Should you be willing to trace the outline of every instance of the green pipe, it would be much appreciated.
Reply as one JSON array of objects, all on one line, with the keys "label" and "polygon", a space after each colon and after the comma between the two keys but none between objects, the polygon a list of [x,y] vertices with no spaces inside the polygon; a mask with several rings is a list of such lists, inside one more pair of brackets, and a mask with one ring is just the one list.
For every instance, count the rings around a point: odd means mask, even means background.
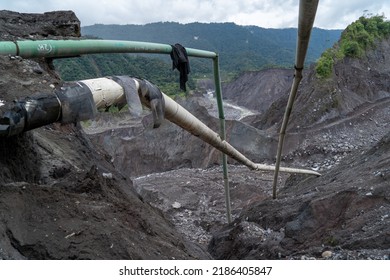
[{"label": "green pipe", "polygon": [[[108,53],[145,53],[168,54],[172,51],[172,46],[167,44],[131,41],[103,40],[40,40],[36,41],[14,41],[16,42],[4,41],[0,42],[0,55],[16,55],[25,58],[47,57],[48,58],[77,56],[85,54]],[[186,48],[187,53],[189,56],[205,58],[214,58],[218,55],[216,53],[197,49]]]},{"label": "green pipe", "polygon": [[[220,136],[222,140],[226,140],[225,119],[224,113],[222,93],[221,86],[219,70],[219,59],[217,55],[213,60],[215,90],[220,122]],[[225,195],[225,199],[227,214],[227,218],[229,224],[232,220],[231,217],[231,208],[230,191],[228,173],[227,160],[227,156],[224,152],[222,155],[223,173],[224,179]]]},{"label": "green pipe", "polygon": [[0,41],[0,55],[16,55],[17,51],[17,47],[15,43],[10,41]]}]

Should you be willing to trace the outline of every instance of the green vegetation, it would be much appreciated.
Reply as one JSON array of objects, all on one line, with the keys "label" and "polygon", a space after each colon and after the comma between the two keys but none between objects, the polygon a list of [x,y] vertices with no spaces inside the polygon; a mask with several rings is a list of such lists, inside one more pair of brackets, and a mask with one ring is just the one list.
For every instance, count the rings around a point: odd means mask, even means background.
[{"label": "green vegetation", "polygon": [[332,72],[334,63],[339,60],[345,57],[353,57],[357,58],[362,57],[366,50],[374,46],[376,41],[390,36],[390,22],[385,20],[385,17],[376,15],[368,18],[363,16],[351,24],[344,30],[338,43],[332,48],[326,50],[317,61],[316,66],[316,72],[318,77],[322,78],[326,78],[330,76]]},{"label": "green vegetation", "polygon": [[318,60],[316,64],[316,70],[317,76],[322,77],[329,77],[332,72],[333,67],[334,63],[334,49],[329,49],[325,51]]}]

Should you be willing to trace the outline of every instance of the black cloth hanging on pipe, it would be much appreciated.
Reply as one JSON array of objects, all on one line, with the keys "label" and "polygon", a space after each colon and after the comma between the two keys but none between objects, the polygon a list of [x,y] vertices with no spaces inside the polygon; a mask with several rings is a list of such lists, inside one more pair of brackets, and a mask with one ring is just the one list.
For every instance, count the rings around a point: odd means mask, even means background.
[{"label": "black cloth hanging on pipe", "polygon": [[184,91],[186,91],[186,83],[188,80],[188,75],[190,72],[190,68],[188,56],[185,48],[181,45],[177,43],[178,44],[172,45],[172,50],[170,54],[172,61],[172,67],[173,71],[176,67],[180,73],[180,88]]}]

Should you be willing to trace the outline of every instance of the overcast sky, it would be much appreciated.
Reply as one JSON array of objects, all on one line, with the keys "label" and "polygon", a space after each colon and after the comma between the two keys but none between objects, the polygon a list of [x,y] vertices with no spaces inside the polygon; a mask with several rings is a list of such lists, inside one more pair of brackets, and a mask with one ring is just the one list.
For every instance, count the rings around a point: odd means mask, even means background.
[{"label": "overcast sky", "polygon": [[[182,23],[199,22],[233,22],[239,25],[254,25],[269,28],[297,27],[298,0],[0,0],[0,10],[10,10],[19,12],[38,13],[56,10],[73,10],[80,20],[82,26],[91,25],[96,23],[111,24],[141,24],[164,21],[173,21]],[[349,24],[364,14],[384,15],[390,20],[390,0],[320,0],[316,18],[314,26],[327,29],[343,29]]]}]

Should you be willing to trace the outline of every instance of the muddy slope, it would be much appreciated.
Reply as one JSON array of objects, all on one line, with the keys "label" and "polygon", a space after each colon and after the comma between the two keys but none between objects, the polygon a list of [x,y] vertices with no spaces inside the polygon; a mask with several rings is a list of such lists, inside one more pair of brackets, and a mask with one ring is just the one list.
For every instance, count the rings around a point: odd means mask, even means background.
[{"label": "muddy slope", "polygon": [[[375,48],[368,50],[361,59],[351,58],[345,58],[335,64],[332,76],[325,80],[317,78],[313,67],[304,70],[304,77],[301,83],[294,106],[288,128],[292,132],[296,132],[307,128],[310,129],[315,126],[320,126],[325,122],[333,122],[344,118],[356,113],[368,104],[379,103],[390,98],[390,71],[389,67],[390,55],[390,38],[376,43]],[[266,129],[277,130],[283,117],[285,107],[287,103],[288,95],[291,83],[286,83],[286,70],[279,70],[275,69],[271,72],[268,71],[250,75],[251,80],[246,80],[246,74],[231,85],[225,86],[224,95],[239,100],[240,98],[234,97],[237,88],[246,88],[245,83],[252,84],[264,84],[268,80],[273,81],[279,86],[274,86],[273,96],[271,102],[268,94],[269,86],[267,86],[256,95],[256,91],[245,90],[246,98],[250,98],[252,108],[262,108],[263,102],[267,102],[268,107],[264,110],[259,110],[260,115],[250,117],[245,121],[260,129]]]},{"label": "muddy slope", "polygon": [[390,221],[389,217],[390,209],[390,133],[376,145],[364,153],[357,152],[352,156],[344,160],[339,166],[326,173],[321,178],[307,178],[291,177],[280,191],[278,200],[267,199],[251,205],[245,209],[234,223],[215,234],[209,248],[210,252],[217,258],[226,259],[309,258],[321,258],[324,251],[332,251],[332,258],[349,259],[373,258],[378,259],[388,259],[390,251]]},{"label": "muddy slope", "polygon": [[[145,203],[134,190],[130,179],[116,170],[105,152],[92,144],[78,125],[61,125],[54,124],[14,137],[0,140],[0,259],[186,259],[209,258],[208,254],[183,239],[162,212]],[[16,57],[0,57],[0,99],[8,101],[39,93],[49,93],[61,82],[44,60],[27,60]],[[2,40],[74,37],[79,36],[80,23],[73,12],[57,12],[41,14],[22,14],[5,11],[0,11],[0,32]]]},{"label": "muddy slope", "polygon": [[268,110],[275,101],[284,96],[288,95],[293,79],[294,70],[286,69],[267,69],[263,71],[247,72],[242,74],[233,82],[225,84],[222,87],[224,99],[232,100],[237,104],[256,111],[261,114]]},{"label": "muddy slope", "polygon": [[[268,199],[252,204],[241,212],[240,216],[233,224],[215,232],[209,248],[214,257],[224,259],[313,258],[354,259],[388,259],[390,254],[390,233],[389,229],[390,197],[390,136],[389,132],[390,110],[390,73],[389,68],[390,50],[389,39],[380,42],[361,59],[344,59],[335,66],[333,76],[327,80],[317,80],[312,68],[306,71],[292,115],[286,140],[285,155],[282,163],[301,164],[320,171],[324,176],[318,178],[290,177],[284,186],[279,189],[279,196],[277,200]],[[276,133],[283,114],[287,98],[283,96],[274,102],[265,114],[249,117],[246,121],[271,133]]]}]

